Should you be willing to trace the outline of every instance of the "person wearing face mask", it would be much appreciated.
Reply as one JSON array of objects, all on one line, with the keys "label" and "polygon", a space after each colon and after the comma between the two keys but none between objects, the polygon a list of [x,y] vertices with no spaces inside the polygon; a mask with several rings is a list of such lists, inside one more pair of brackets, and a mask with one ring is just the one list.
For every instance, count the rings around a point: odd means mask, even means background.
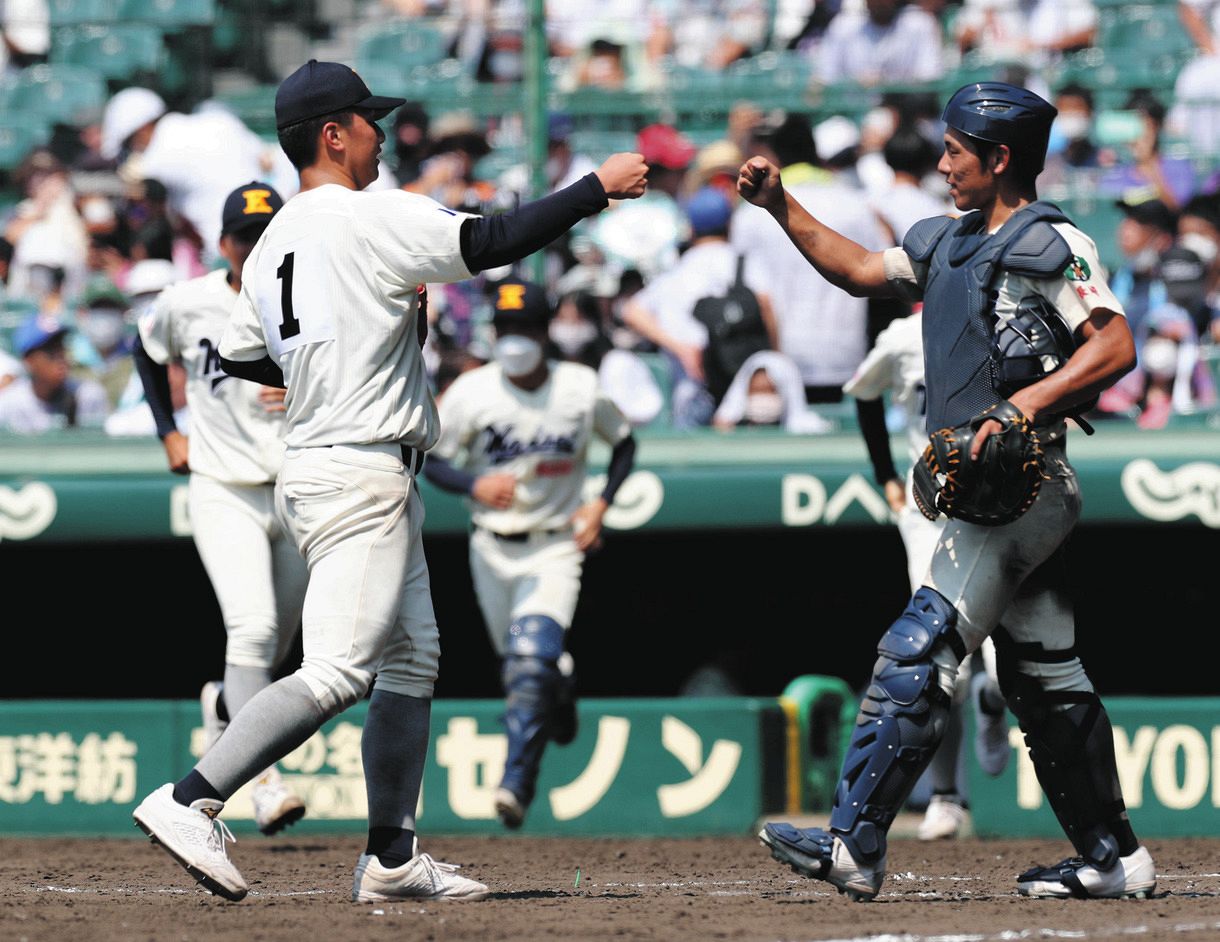
[{"label": "person wearing face mask", "polygon": [[[439,403],[442,434],[424,466],[424,476],[439,488],[468,497],[473,527],[468,550],[474,587],[492,645],[501,660],[509,751],[495,798],[496,813],[506,828],[519,829],[533,800],[546,742],[570,743],[576,734],[575,681],[568,645],[586,554],[600,546],[603,518],[633,466],[636,444],[628,421],[599,385],[596,371],[580,363],[547,360],[544,350],[553,313],[543,287],[509,278],[494,285],[492,321],[496,338],[491,363],[457,376]],[[581,498],[588,471],[588,449],[594,435],[612,446],[605,486],[588,502]]]},{"label": "person wearing face mask", "polygon": [[582,363],[596,370],[605,354],[613,345],[600,325],[597,299],[587,292],[570,292],[561,298],[548,328],[548,339],[563,360]]},{"label": "person wearing face mask", "polygon": [[87,284],[79,300],[75,315],[78,332],[70,348],[74,359],[78,364],[75,375],[91,377],[100,383],[106,391],[111,408],[116,409],[133,374],[131,354],[134,346],[135,329],[128,316],[130,306],[129,299],[109,278],[98,276]]},{"label": "person wearing face mask", "polygon": [[1115,271],[1110,282],[1111,289],[1126,311],[1128,322],[1133,332],[1138,332],[1140,326],[1150,309],[1160,305],[1164,299],[1164,288],[1157,278],[1157,269],[1162,255],[1173,245],[1176,233],[1176,217],[1166,204],[1157,198],[1138,202],[1123,200],[1116,201],[1124,216],[1117,230],[1118,246],[1125,262]]}]

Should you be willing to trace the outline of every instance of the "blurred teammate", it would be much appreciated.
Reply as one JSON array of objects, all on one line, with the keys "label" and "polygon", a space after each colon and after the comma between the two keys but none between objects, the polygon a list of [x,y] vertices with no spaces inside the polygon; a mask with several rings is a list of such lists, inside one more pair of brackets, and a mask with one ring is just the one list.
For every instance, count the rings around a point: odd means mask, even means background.
[{"label": "blurred teammate", "polygon": [[[978,420],[971,462],[1000,424],[982,412],[1016,413],[1034,424],[1045,450],[1046,478],[1028,511],[1002,526],[947,519],[922,584],[878,645],[878,659],[848,748],[828,829],[768,823],[759,836],[775,858],[860,900],[873,899],[885,879],[888,828],[941,742],[960,662],[994,635],[1005,696],[1024,733],[1040,785],[1076,854],[1050,867],[1035,867],[1018,876],[1018,892],[1037,897],[1147,897],[1157,883],[1153,859],[1136,838],[1123,801],[1109,717],[1078,657],[1062,547],[1080,515],[1078,479],[1065,453],[1066,416],[1133,368],[1135,347],[1120,304],[1106,284],[1094,243],[1052,205],[1038,200],[1035,180],[1043,165],[1054,108],[1031,91],[1002,82],[963,85],[944,108],[944,151],[939,164],[961,217],[931,217],[912,226],[901,246],[873,253],[816,220],[785,192],[777,168],[759,156],[742,165],[738,183],[742,196],[767,210],[802,253],[827,279],[861,295],[903,294],[922,305],[928,428],[943,429]],[[994,352],[996,334],[1029,307],[1046,308],[1067,325],[1074,351],[1058,350],[1066,362],[1015,390],[1001,391],[998,380],[1005,359]]]},{"label": "blurred teammate", "polygon": [[[585,553],[599,545],[603,516],[634,465],[635,442],[629,421],[600,389],[596,371],[575,362],[549,362],[543,353],[552,311],[542,286],[510,279],[494,285],[493,324],[497,338],[493,362],[458,376],[440,402],[442,435],[425,468],[425,476],[440,488],[469,496],[474,529],[470,541],[470,562],[476,594],[493,645],[502,662],[502,680],[506,696],[507,760],[494,803],[505,827],[519,828],[534,797],[541,760],[548,739],[564,745],[576,736],[573,664],[564,644],[577,605]],[[594,435],[612,446],[607,482],[599,495],[584,503],[581,497],[587,470],[587,451]]]},{"label": "blurred teammate", "polygon": [[646,168],[639,154],[617,154],[570,187],[496,217],[467,216],[399,188],[360,192],[377,178],[384,133],[377,124],[404,100],[373,95],[355,72],[341,63],[309,61],[279,84],[275,107],[280,144],[300,175],[300,192],[274,217],[245,264],[241,293],[219,347],[223,369],[237,376],[286,387],[286,451],[276,497],[311,571],[303,613],[303,665],[259,693],[231,720],[227,731],[182,780],[156,788],[134,811],[134,821],[212,892],[237,901],[247,894],[247,882],[226,855],[224,825],[214,820],[239,785],[295,748],[372,688],[361,742],[369,822],[367,847],[356,863],[351,898],[362,901],[394,899],[468,900],[485,898],[489,889],[415,849],[415,815],[429,737],[430,706],[438,668],[439,642],[421,536],[423,512],[414,477],[440,431],[421,350],[427,326],[418,315],[425,284],[466,280],[476,272],[507,265],[536,251],[615,199],[636,198],[646,190]]},{"label": "blurred teammate", "polygon": [[[247,256],[283,202],[270,185],[254,181],[232,190],[224,202],[219,250],[228,267],[165,288],[141,318],[134,360],[172,473],[189,475],[189,506],[194,541],[219,603],[227,634],[223,683],[208,682],[200,695],[207,750],[214,744],[227,722],[254,695],[272,682],[273,672],[286,655],[299,627],[307,577],[306,565],[275,508],[274,490],[284,451],[284,389],[253,384],[231,377],[221,369],[218,346],[237,297]],[[304,804],[285,784],[272,764],[257,779],[251,793],[257,827],[271,835],[305,814]],[[186,371],[186,399],[191,418],[189,439],[176,425],[168,369],[170,362],[181,363]]]}]

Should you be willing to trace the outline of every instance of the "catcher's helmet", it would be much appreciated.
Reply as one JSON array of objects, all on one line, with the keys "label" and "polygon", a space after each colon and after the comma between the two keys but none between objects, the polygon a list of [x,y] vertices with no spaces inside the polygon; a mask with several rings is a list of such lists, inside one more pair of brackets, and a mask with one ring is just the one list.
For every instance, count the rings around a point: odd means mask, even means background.
[{"label": "catcher's helmet", "polygon": [[994,363],[997,391],[1006,398],[1018,390],[1039,380],[1060,368],[1070,357],[1077,347],[1070,329],[1052,305],[1041,296],[1033,295],[1021,300],[1011,318],[998,326],[994,335],[992,355]]},{"label": "catcher's helmet", "polygon": [[1006,145],[1025,156],[1033,168],[1040,172],[1044,164],[1052,121],[1058,113],[1055,107],[1028,89],[1001,82],[983,82],[964,85],[948,101],[942,116],[945,125],[970,137],[991,143]]}]

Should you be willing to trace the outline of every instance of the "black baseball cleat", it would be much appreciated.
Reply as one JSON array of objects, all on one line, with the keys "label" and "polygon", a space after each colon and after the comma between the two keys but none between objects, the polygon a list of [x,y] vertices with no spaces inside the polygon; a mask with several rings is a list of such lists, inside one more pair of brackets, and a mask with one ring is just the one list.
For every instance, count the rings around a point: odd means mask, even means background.
[{"label": "black baseball cleat", "polygon": [[1051,867],[1034,867],[1018,876],[1018,890],[1021,895],[1048,898],[1149,898],[1156,887],[1156,872],[1153,860],[1145,847],[1141,845],[1134,853],[1124,857],[1108,870],[1100,870],[1080,857],[1069,858]]},{"label": "black baseball cleat", "polygon": [[758,835],[762,843],[770,849],[772,858],[788,865],[800,875],[827,882],[855,901],[862,902],[872,900],[878,893],[885,876],[885,859],[876,866],[858,864],[840,838],[820,828],[801,829],[786,823],[770,823]]}]

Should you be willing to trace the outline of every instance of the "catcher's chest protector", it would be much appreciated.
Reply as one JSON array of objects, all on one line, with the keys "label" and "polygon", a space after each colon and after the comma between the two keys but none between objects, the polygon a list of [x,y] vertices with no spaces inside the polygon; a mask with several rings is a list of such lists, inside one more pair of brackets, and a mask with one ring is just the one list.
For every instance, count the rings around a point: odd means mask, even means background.
[{"label": "catcher's chest protector", "polygon": [[1016,212],[996,233],[989,235],[982,231],[982,213],[973,211],[959,218],[934,217],[915,224],[904,239],[903,248],[912,260],[930,265],[925,287],[922,325],[925,354],[928,429],[957,426],[1001,400],[992,372],[991,349],[995,320],[994,307],[999,276],[1004,271],[1036,279],[1061,275],[1073,256],[1067,244],[1050,223],[1071,221],[1052,203],[1037,201]]}]

